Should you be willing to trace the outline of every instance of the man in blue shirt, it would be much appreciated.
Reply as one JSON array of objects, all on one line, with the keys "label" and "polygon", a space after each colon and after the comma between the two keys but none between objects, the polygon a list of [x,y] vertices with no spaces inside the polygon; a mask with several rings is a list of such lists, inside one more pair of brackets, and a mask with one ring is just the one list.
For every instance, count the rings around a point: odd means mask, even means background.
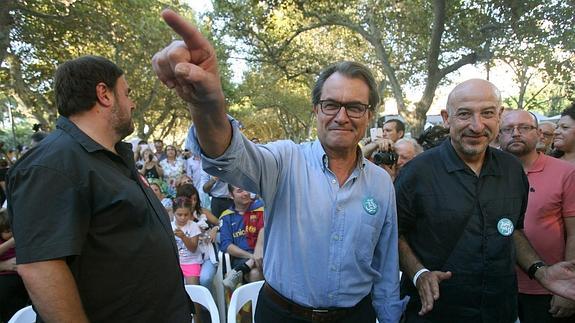
[{"label": "man in blue shirt", "polygon": [[191,142],[198,142],[203,154],[203,166],[206,171],[234,185],[260,194],[266,203],[264,269],[266,283],[260,292],[256,313],[256,322],[311,322],[373,322],[377,316],[380,322],[398,322],[406,302],[399,299],[399,280],[395,199],[391,180],[385,171],[364,159],[358,146],[379,102],[376,83],[370,72],[362,65],[351,62],[340,62],[329,67],[321,73],[312,92],[314,113],[317,118],[318,140],[300,145],[287,140],[263,145],[255,145],[241,134],[236,124],[226,116],[225,101],[220,82],[214,49],[200,33],[174,12],[165,10],[162,17],[184,40],[172,44],[154,56],[153,66],[160,80],[175,90],[190,106],[195,128],[190,131]]}]

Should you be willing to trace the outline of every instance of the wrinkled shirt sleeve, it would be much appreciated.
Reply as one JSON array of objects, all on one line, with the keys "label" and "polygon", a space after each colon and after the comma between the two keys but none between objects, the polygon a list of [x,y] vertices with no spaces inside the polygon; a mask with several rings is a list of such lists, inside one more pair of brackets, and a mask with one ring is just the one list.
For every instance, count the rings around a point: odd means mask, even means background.
[{"label": "wrinkled shirt sleeve", "polygon": [[372,267],[380,273],[380,278],[375,281],[372,292],[373,305],[380,323],[387,322],[399,322],[400,318],[406,307],[409,300],[407,296],[403,299],[399,299],[399,270],[398,263],[399,259],[398,250],[398,236],[395,195],[390,183],[389,191],[388,206],[385,216],[385,222],[381,231],[378,244],[376,246]]}]

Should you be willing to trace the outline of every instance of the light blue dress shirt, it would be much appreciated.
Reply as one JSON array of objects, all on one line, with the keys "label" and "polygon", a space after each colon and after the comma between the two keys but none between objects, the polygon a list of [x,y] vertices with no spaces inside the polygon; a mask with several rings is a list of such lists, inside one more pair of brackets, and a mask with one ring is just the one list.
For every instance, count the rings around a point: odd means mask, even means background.
[{"label": "light blue dress shirt", "polygon": [[[234,122],[232,142],[223,155],[213,160],[203,155],[203,170],[232,184],[261,195],[266,203],[264,269],[265,280],[276,290],[287,298],[301,305],[315,308],[352,307],[372,291],[373,305],[380,322],[398,322],[408,300],[399,300],[399,276],[396,207],[392,181],[387,173],[362,157],[352,174],[340,188],[335,174],[328,168],[327,156],[319,141],[299,145],[289,141],[280,141],[264,145],[256,145],[241,134]],[[188,134],[190,149],[199,151],[193,127]]]}]

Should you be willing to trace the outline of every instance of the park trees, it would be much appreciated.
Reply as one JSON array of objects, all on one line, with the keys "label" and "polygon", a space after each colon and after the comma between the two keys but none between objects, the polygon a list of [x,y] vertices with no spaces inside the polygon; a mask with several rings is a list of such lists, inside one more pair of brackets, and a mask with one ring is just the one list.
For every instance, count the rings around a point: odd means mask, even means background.
[{"label": "park trees", "polygon": [[[52,92],[52,77],[58,64],[82,55],[99,55],[111,59],[123,69],[134,94],[134,100],[137,107],[133,114],[137,136],[144,139],[150,137],[174,139],[179,134],[184,133],[189,125],[189,113],[184,103],[159,82],[151,68],[151,58],[155,52],[170,42],[175,36],[160,18],[160,11],[170,5],[190,20],[194,21],[192,9],[176,1],[140,0],[136,1],[93,0],[79,1],[44,0],[32,1],[15,1],[9,0],[6,7],[2,6],[0,13],[0,59],[2,63],[0,70],[1,90],[15,102],[19,102],[18,108],[49,128],[53,126],[57,115]],[[219,54],[225,63],[226,53],[224,46],[218,46]],[[222,64],[222,74],[230,74],[227,66]],[[229,82],[223,82],[227,91],[234,88]],[[9,35],[9,41],[5,43],[5,35]],[[209,35],[209,27],[204,30]]]},{"label": "park trees", "polygon": [[[299,76],[316,74],[320,67],[333,60],[354,59],[364,62],[377,72],[383,97],[394,98],[400,113],[412,127],[412,134],[416,136],[422,130],[426,114],[433,101],[437,87],[449,81],[449,75],[466,65],[495,60],[497,54],[508,57],[514,56],[508,51],[504,51],[506,45],[517,47],[517,41],[524,41],[533,34],[540,33],[540,39],[550,39],[550,34],[541,34],[541,29],[530,29],[528,25],[543,26],[555,11],[560,11],[565,20],[569,20],[569,6],[550,6],[546,14],[530,16],[532,10],[543,8],[558,1],[527,1],[530,5],[521,10],[523,1],[503,0],[484,1],[356,0],[338,1],[281,0],[269,1],[239,0],[214,0],[214,16],[221,33],[232,37],[243,44],[238,50],[244,53],[254,70],[260,71],[262,66],[268,66],[282,72],[289,81]],[[419,89],[419,98],[411,103],[406,96],[407,89]],[[566,34],[562,31],[553,37],[558,40]],[[522,37],[509,37],[510,31]],[[563,26],[572,31],[572,24]],[[507,19],[515,14],[515,20]],[[304,46],[307,42],[314,46]]]}]

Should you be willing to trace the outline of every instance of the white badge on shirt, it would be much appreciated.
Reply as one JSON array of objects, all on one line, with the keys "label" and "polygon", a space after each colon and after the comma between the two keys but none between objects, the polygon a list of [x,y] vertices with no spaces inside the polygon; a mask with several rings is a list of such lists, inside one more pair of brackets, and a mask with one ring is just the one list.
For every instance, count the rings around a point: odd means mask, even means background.
[{"label": "white badge on shirt", "polygon": [[512,222],[507,218],[503,218],[498,221],[497,228],[499,233],[504,236],[509,236],[513,233],[514,229],[514,226]]},{"label": "white badge on shirt", "polygon": [[371,197],[370,197],[363,199],[363,207],[366,212],[371,215],[375,215],[377,212],[379,207],[375,199]]}]

